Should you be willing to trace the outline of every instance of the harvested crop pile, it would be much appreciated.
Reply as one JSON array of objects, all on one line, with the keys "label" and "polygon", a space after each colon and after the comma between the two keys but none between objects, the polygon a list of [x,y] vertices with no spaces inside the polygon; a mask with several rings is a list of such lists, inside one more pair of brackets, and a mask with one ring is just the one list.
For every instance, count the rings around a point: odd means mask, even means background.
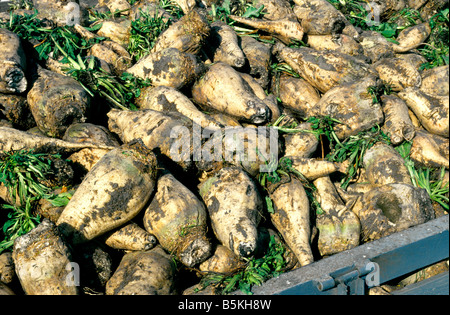
[{"label": "harvested crop pile", "polygon": [[377,1],[377,16],[371,15],[370,8],[354,0],[226,0],[204,1],[185,0],[31,1],[13,0],[8,11],[0,14],[0,294],[226,294],[238,289],[251,294],[252,287],[278,275],[447,214],[449,209],[449,89],[448,0]]}]

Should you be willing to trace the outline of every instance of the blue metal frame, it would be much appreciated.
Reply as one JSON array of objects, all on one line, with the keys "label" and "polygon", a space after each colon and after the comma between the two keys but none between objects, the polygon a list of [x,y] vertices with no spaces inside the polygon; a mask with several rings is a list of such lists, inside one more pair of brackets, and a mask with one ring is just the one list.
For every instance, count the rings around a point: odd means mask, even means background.
[{"label": "blue metal frame", "polygon": [[[253,289],[254,294],[277,295],[361,295],[366,294],[368,288],[379,285],[421,269],[438,262],[449,258],[449,217],[447,215],[426,223],[360,246],[351,250],[339,253],[311,264],[286,273],[268,281],[261,286]],[[449,289],[449,276],[447,272],[399,290],[394,294],[448,294]]]}]

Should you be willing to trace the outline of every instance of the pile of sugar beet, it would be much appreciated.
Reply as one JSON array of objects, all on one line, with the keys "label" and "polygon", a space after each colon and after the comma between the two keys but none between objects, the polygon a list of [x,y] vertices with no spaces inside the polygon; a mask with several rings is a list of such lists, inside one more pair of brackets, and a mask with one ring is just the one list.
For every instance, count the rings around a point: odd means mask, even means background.
[{"label": "pile of sugar beet", "polygon": [[[27,233],[16,238],[12,247],[0,254],[0,294],[213,294],[220,291],[218,284],[203,288],[200,281],[209,274],[232,276],[254,259],[266,255],[271,238],[284,245],[285,272],[447,214],[424,189],[414,186],[408,168],[396,147],[410,142],[410,162],[432,169],[444,169],[443,184],[448,183],[449,153],[449,65],[423,69],[425,59],[416,49],[425,43],[431,31],[430,18],[449,3],[441,0],[376,0],[381,18],[408,7],[417,9],[425,22],[407,27],[392,42],[376,31],[365,31],[353,25],[327,0],[249,0],[255,9],[264,4],[261,18],[238,16],[236,8],[246,1],[194,0],[172,0],[184,14],[177,20],[155,0],[128,1],[122,0],[77,1],[81,19],[73,31],[86,38],[104,37],[87,51],[110,76],[129,74],[152,83],[141,89],[132,109],[112,107],[106,98],[93,97],[65,69],[68,65],[50,57],[40,60],[32,50],[45,43],[28,43],[6,28],[0,28],[0,148],[2,160],[10,152],[29,152],[60,156],[52,161],[56,176],[44,184],[58,192],[67,191],[72,194],[66,206],[55,206],[43,197],[29,206],[41,222]],[[363,155],[355,175],[344,189],[339,181],[350,169],[349,163],[325,160],[327,137],[313,132],[319,119],[335,122],[332,134],[340,143],[373,129],[387,140],[374,143]],[[173,19],[165,31],[157,38],[152,50],[135,62],[127,50],[132,22],[142,11],[147,10],[162,19]],[[39,19],[46,19],[51,27],[66,23],[68,1],[34,0]],[[14,192],[3,177],[0,190],[1,203],[24,208],[18,190]],[[120,12],[93,30],[85,18],[87,11]],[[233,27],[210,16],[220,6],[229,8]],[[371,90],[388,86],[391,92],[375,98]],[[252,30],[261,40],[237,32],[235,26]],[[277,170],[261,171],[274,156]],[[7,222],[7,208],[0,210],[0,224]],[[0,19],[7,24],[12,14],[3,12]],[[286,71],[273,72],[273,64],[282,65]],[[20,8],[14,14],[34,14]]]}]

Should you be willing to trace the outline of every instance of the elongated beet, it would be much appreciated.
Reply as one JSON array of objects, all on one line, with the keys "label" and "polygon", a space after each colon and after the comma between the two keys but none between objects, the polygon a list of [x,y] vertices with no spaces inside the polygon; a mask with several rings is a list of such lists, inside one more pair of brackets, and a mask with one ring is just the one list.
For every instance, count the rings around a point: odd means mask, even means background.
[{"label": "elongated beet", "polygon": [[257,227],[261,219],[262,203],[262,199],[255,184],[249,176],[242,169],[231,167],[223,168],[214,175],[204,182],[200,188],[200,193],[207,207],[210,217],[213,230],[216,236],[220,242],[231,250],[237,255],[243,257],[249,257],[253,255],[256,249],[258,237]]},{"label": "elongated beet", "polygon": [[381,107],[378,103],[374,103],[372,97],[369,92],[369,88],[377,85],[377,77],[369,75],[354,82],[343,83],[338,86],[331,89],[323,95],[319,102],[316,104],[315,108],[319,116],[330,116],[342,122],[342,124],[337,124],[335,128],[336,135],[342,140],[350,136],[369,129],[383,122],[384,116]]},{"label": "elongated beet", "polygon": [[263,88],[267,88],[269,83],[269,71],[270,63],[272,55],[271,50],[271,46],[262,42],[258,41],[252,37],[248,36],[242,36],[241,39],[241,46],[249,65],[250,69],[250,73]]},{"label": "elongated beet", "polygon": [[310,244],[311,232],[310,211],[309,200],[301,182],[297,179],[291,178],[289,182],[282,184],[275,189],[270,195],[275,210],[270,214],[271,220],[274,225],[281,234],[286,243],[296,256],[300,265],[303,266],[312,263],[314,260]]},{"label": "elongated beet", "polygon": [[51,137],[63,138],[62,137],[69,124],[80,122],[85,122],[89,116],[91,98],[79,82],[72,78],[47,70],[41,68],[38,72],[40,77],[34,83],[27,95],[27,101],[37,124],[40,130],[45,134]]},{"label": "elongated beet", "polygon": [[177,89],[181,88],[188,84],[192,83],[203,71],[204,68],[202,62],[194,55],[182,52],[176,48],[168,48],[154,52],[142,58],[134,65],[126,71],[141,79],[150,79],[154,87],[162,85],[173,87]]},{"label": "elongated beet", "polygon": [[172,24],[162,33],[158,37],[151,52],[156,52],[171,47],[176,48],[183,52],[194,54],[199,52],[210,32],[210,27],[205,18],[195,9],[188,12],[176,22]]},{"label": "elongated beet", "polygon": [[420,87],[421,83],[421,78],[420,74],[412,64],[408,61],[404,59],[398,58],[383,58],[373,65],[378,73],[380,78],[387,83],[388,83],[393,91],[401,91],[408,87]]},{"label": "elongated beet", "polygon": [[383,35],[378,32],[374,31],[363,31],[360,36],[359,42],[364,50],[364,55],[366,56],[374,63],[384,58],[394,58],[394,52],[392,48],[392,43],[387,40]]},{"label": "elongated beet", "polygon": [[292,160],[292,167],[301,173],[303,176],[309,180],[313,180],[321,177],[329,175],[335,172],[342,171],[344,173],[343,164],[328,161],[315,158],[308,158],[296,156],[285,156]]},{"label": "elongated beet", "polygon": [[373,188],[356,202],[352,210],[360,218],[361,224],[361,238],[362,242],[371,241],[425,222],[435,217],[429,196],[425,190],[421,188],[417,188],[411,185],[399,183],[394,183]]},{"label": "elongated beet", "polygon": [[175,280],[176,272],[175,263],[165,251],[159,246],[147,251],[136,251],[128,253],[124,255],[117,269],[106,284],[106,295],[169,295],[176,294],[177,290]]},{"label": "elongated beet", "polygon": [[313,86],[302,78],[297,78],[287,75],[281,75],[278,79],[274,79],[272,83],[272,89],[274,92],[280,99],[284,107],[288,108],[297,115],[301,117],[306,118],[310,116],[314,116],[315,105],[319,102],[320,98],[319,94]]},{"label": "elongated beet", "polygon": [[4,28],[0,28],[0,54],[3,58],[0,62],[0,93],[20,93],[25,92],[27,85],[27,80],[25,76],[25,73],[27,65],[25,56],[19,36],[12,32]]},{"label": "elongated beet", "polygon": [[[63,137],[63,140],[76,143],[93,143],[102,146],[102,145],[114,147],[121,146],[117,140],[107,128],[89,123],[76,123],[68,127]],[[105,149],[85,148],[77,152],[76,152],[69,156],[70,160],[79,166],[86,172],[90,170],[101,157],[110,150]]]},{"label": "elongated beet", "polygon": [[75,243],[85,242],[116,228],[131,220],[145,205],[149,199],[154,188],[157,174],[156,167],[156,159],[153,153],[140,142],[133,143],[124,145],[109,152],[102,157],[85,177],[59,218],[57,224],[64,234]]},{"label": "elongated beet", "polygon": [[205,261],[199,265],[199,269],[203,272],[210,272],[226,274],[234,272],[245,266],[244,262],[232,251],[225,246],[218,244],[212,256]]},{"label": "elongated beet", "polygon": [[217,21],[211,24],[211,33],[208,39],[208,45],[204,45],[206,50],[213,62],[222,62],[236,68],[240,68],[244,66],[246,61],[246,58],[239,44],[238,37],[233,28],[227,24],[221,21]]},{"label": "elongated beet", "polygon": [[437,67],[424,71],[422,74],[422,84],[420,88],[425,93],[430,95],[443,96],[449,96],[449,64],[444,66]]},{"label": "elongated beet", "polygon": [[[129,53],[123,46],[116,42],[111,40],[105,40],[100,43],[96,43],[89,49],[88,54],[96,57],[100,60],[106,63],[111,70],[114,74],[119,76],[127,69],[131,66],[132,59]],[[84,39],[89,40],[97,39],[100,37],[78,24],[75,24],[74,28]]]},{"label": "elongated beet", "polygon": [[80,274],[71,274],[72,268],[70,264],[72,259],[71,253],[62,236],[55,225],[50,221],[45,219],[34,229],[17,239],[14,244],[13,256],[16,272],[22,287],[27,295],[74,295],[78,294],[78,288],[76,282],[80,280],[76,278]]},{"label": "elongated beet", "polygon": [[293,19],[295,20],[297,19],[292,9],[290,2],[287,0],[256,0],[254,3],[255,7],[260,7],[262,4],[264,7],[262,12],[264,12],[263,18],[271,21],[276,20],[283,18]]},{"label": "elongated beet", "polygon": [[411,141],[415,134],[415,129],[413,124],[409,115],[408,108],[405,102],[396,95],[382,95],[381,98],[381,104],[385,119],[384,123],[382,128],[384,132],[390,136],[391,142],[393,145],[397,145],[401,143],[405,140],[407,141]]},{"label": "elongated beet", "polygon": [[131,20],[125,19],[127,20],[107,20],[102,22],[102,27],[97,31],[97,35],[108,38],[124,47],[128,47],[130,39],[131,25]]},{"label": "elongated beet", "polygon": [[278,42],[274,47],[274,53],[294,69],[293,70],[312,85],[324,93],[332,88],[342,84],[356,81],[375,73],[370,65],[353,56],[340,53],[336,51],[317,51],[311,48],[304,47],[294,48],[287,47]]},{"label": "elongated beet", "polygon": [[0,93],[0,113],[15,127],[22,130],[26,130],[35,127],[36,123],[32,115],[28,105],[26,96],[20,95],[8,94],[4,94]]},{"label": "elongated beet", "polygon": [[26,150],[34,150],[34,152],[45,153],[54,153],[67,154],[75,152],[85,148],[90,148],[112,150],[114,146],[103,145],[90,143],[74,143],[58,139],[37,135],[12,128],[6,127],[0,127],[0,150],[7,151],[15,150],[13,151]]},{"label": "elongated beet", "polygon": [[142,109],[152,109],[164,113],[177,112],[191,119],[204,128],[216,129],[221,127],[221,125],[208,115],[199,110],[188,97],[179,91],[172,87],[164,86],[159,86],[157,87],[148,87],[143,89],[140,96],[136,100],[136,104]]},{"label": "elongated beet", "polygon": [[411,87],[405,89],[398,94],[400,98],[404,100],[409,108],[412,110],[417,117],[424,128],[428,131],[434,134],[449,138],[449,96],[430,95],[415,87]]},{"label": "elongated beet", "polygon": [[14,264],[11,252],[5,252],[1,254],[0,255],[0,283],[8,284],[12,282],[15,276],[15,271]]},{"label": "elongated beet", "polygon": [[157,241],[155,237],[147,232],[137,224],[133,222],[130,222],[119,228],[118,229],[106,234],[105,240],[105,244],[115,249],[126,250],[148,250],[154,247]]},{"label": "elongated beet", "polygon": [[325,213],[318,215],[316,222],[316,226],[319,231],[318,246],[319,251],[322,256],[332,255],[337,253],[357,247],[360,243],[360,239],[361,225],[357,216],[351,211],[345,211],[340,215],[336,213]]},{"label": "elongated beet", "polygon": [[338,34],[342,33],[353,36],[357,36],[357,32],[342,13],[335,8],[332,4],[325,0],[295,0],[293,10],[299,20],[306,34],[310,35],[321,35]]},{"label": "elongated beet", "polygon": [[203,171],[207,171],[216,170],[226,165],[232,164],[243,169],[251,176],[256,176],[261,172],[269,172],[275,170],[280,150],[280,145],[278,141],[278,132],[275,128],[263,127],[254,128],[250,127],[245,128],[241,127],[229,127],[220,132],[216,131],[201,147],[201,155],[195,155],[200,152],[194,152],[195,159],[197,168]]},{"label": "elongated beet", "polygon": [[321,206],[323,213],[317,215],[316,222],[316,226],[319,231],[318,242],[318,247],[319,251],[322,256],[331,255],[342,251],[351,249],[359,245],[361,228],[360,223],[358,218],[344,202],[341,197],[329,176],[324,176],[312,181],[315,187],[314,196]]},{"label": "elongated beet", "polygon": [[241,76],[248,85],[256,96],[265,103],[270,110],[271,116],[270,122],[273,123],[281,116],[281,110],[277,103],[276,95],[272,94],[266,94],[266,90],[260,85],[256,79],[249,74],[245,73],[240,73]]},{"label": "elongated beet", "polygon": [[108,124],[110,130],[118,135],[124,143],[128,143],[134,140],[140,139],[149,149],[156,150],[177,163],[185,170],[189,169],[192,165],[192,155],[195,148],[191,143],[193,137],[202,137],[195,132],[200,128],[193,128],[193,121],[185,116],[178,113],[168,112],[164,113],[148,109],[145,110],[133,111],[111,110],[108,114],[109,119]]},{"label": "elongated beet", "polygon": [[312,130],[309,123],[306,123],[296,128],[304,128],[304,132],[300,132],[288,134],[284,135],[285,149],[284,156],[288,156],[304,158],[311,158],[318,148],[319,142],[318,138],[312,132],[308,132]]},{"label": "elongated beet", "polygon": [[144,219],[144,223],[145,229],[156,237],[163,248],[172,253],[185,265],[189,267],[193,267],[207,259],[211,254],[211,244],[206,234],[207,230],[207,213],[204,204],[186,187],[171,174],[167,173],[158,179],[156,193],[145,212]]},{"label": "elongated beet", "polygon": [[335,50],[342,53],[350,55],[357,56],[362,55],[364,51],[362,45],[350,36],[342,34],[337,34],[333,35],[308,35],[307,40],[308,45],[312,48],[319,50]]},{"label": "elongated beet", "polygon": [[205,107],[233,116],[240,120],[247,121],[257,124],[262,124],[268,121],[271,116],[271,112],[267,105],[255,95],[250,86],[248,86],[237,71],[227,64],[219,62],[212,65],[202,78],[201,78],[192,86],[192,94],[194,101]]},{"label": "elongated beet", "polygon": [[393,44],[393,50],[399,53],[403,53],[416,48],[420,46],[427,39],[431,32],[430,22],[424,22],[407,28],[401,31],[395,40],[399,43],[397,44]]},{"label": "elongated beet", "polygon": [[270,21],[261,19],[254,19],[246,18],[238,16],[230,15],[229,17],[233,20],[240,23],[244,24],[259,30],[273,34],[278,37],[285,42],[289,43],[293,40],[300,41],[303,39],[304,31],[302,27],[298,21],[285,18]]},{"label": "elongated beet", "polygon": [[398,183],[411,184],[411,178],[403,159],[397,151],[391,146],[381,142],[376,144],[365,152],[363,158],[363,162],[366,176],[370,183],[374,185],[384,185],[392,183]]},{"label": "elongated beet", "polygon": [[448,169],[449,167],[449,139],[441,136],[430,133],[424,130],[418,130],[414,138],[413,138],[410,156],[414,160],[427,167],[441,167],[443,166]]}]

